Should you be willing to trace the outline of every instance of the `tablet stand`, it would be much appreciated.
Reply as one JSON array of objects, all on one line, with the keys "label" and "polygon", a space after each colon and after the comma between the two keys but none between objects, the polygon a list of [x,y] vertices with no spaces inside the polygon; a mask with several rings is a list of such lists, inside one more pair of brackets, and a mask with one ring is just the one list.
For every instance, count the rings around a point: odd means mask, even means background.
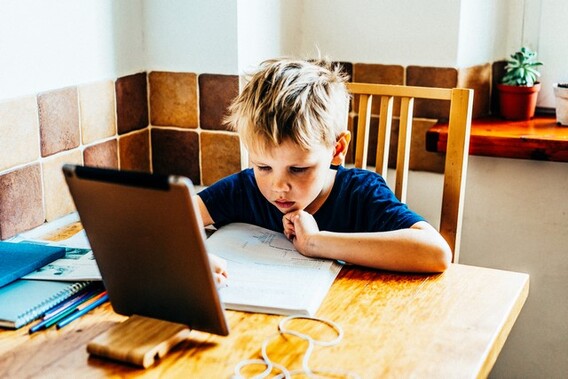
[{"label": "tablet stand", "polygon": [[125,321],[114,326],[88,343],[87,350],[90,354],[128,363],[146,368],[152,365],[159,359],[166,355],[170,349],[189,336],[190,330],[187,325],[145,317],[134,314]]}]

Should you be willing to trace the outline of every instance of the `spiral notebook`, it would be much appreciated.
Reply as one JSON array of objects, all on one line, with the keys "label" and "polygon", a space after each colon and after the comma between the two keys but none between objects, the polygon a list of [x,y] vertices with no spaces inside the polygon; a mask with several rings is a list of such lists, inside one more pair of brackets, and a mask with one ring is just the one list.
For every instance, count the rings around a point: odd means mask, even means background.
[{"label": "spiral notebook", "polygon": [[65,282],[21,279],[0,288],[0,327],[15,329],[19,328],[42,316],[47,310],[64,301],[87,286],[90,282]]}]

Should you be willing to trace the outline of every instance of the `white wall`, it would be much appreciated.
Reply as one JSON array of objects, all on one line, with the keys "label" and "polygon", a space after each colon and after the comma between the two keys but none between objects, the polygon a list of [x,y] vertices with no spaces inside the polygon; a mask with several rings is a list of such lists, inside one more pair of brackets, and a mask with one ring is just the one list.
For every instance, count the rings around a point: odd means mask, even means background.
[{"label": "white wall", "polygon": [[166,1],[158,0],[143,0],[145,61],[147,71],[161,71],[234,74],[238,73],[237,12],[237,2],[220,0],[170,0]]},{"label": "white wall", "polygon": [[555,102],[552,87],[553,83],[561,81],[568,82],[568,24],[567,20],[568,14],[568,1],[564,0],[542,0],[540,16],[538,47],[539,57],[544,63],[542,67],[542,88],[539,97],[539,105],[546,107],[555,107]]},{"label": "white wall", "polygon": [[143,70],[145,66],[142,53],[140,1],[123,2],[116,4],[111,0],[3,0],[0,4],[0,100],[32,94],[47,90],[120,76]]},{"label": "white wall", "polygon": [[238,63],[239,73],[248,73],[258,66],[258,64],[264,60],[282,55],[283,48],[282,43],[285,38],[285,34],[282,5],[280,0],[248,0],[239,2],[237,11],[238,17]]},{"label": "white wall", "polygon": [[519,13],[519,0],[510,4],[505,1],[485,0],[464,0],[461,2],[460,17],[460,29],[458,45],[458,52],[457,67],[465,67],[482,64],[499,60],[503,58],[503,52],[507,50],[507,46],[511,16]]},{"label": "white wall", "polygon": [[304,17],[302,21],[303,38],[298,53],[303,54],[314,52],[316,46],[336,60],[359,62],[409,65],[416,64],[438,66],[454,66],[457,61],[457,46],[459,31],[460,2],[453,0],[423,1],[359,0],[346,1],[338,0],[311,0],[304,2]]}]

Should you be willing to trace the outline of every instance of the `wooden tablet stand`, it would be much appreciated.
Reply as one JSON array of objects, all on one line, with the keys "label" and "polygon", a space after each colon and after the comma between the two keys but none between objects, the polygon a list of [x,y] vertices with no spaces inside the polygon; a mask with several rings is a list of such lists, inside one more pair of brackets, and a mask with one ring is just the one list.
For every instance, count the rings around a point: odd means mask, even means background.
[{"label": "wooden tablet stand", "polygon": [[156,360],[162,358],[173,347],[189,336],[190,330],[187,325],[150,318],[137,315],[133,315],[123,322],[114,326],[88,343],[87,350],[90,354],[128,363],[146,368],[154,364]]}]

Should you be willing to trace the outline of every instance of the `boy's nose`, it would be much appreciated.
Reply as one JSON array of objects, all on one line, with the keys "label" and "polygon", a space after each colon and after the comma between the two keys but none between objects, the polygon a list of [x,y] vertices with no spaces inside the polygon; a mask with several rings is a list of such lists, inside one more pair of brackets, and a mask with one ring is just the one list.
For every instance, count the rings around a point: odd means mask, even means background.
[{"label": "boy's nose", "polygon": [[272,182],[272,191],[277,192],[284,192],[289,190],[289,186],[288,182],[284,176],[279,176],[274,178]]}]

